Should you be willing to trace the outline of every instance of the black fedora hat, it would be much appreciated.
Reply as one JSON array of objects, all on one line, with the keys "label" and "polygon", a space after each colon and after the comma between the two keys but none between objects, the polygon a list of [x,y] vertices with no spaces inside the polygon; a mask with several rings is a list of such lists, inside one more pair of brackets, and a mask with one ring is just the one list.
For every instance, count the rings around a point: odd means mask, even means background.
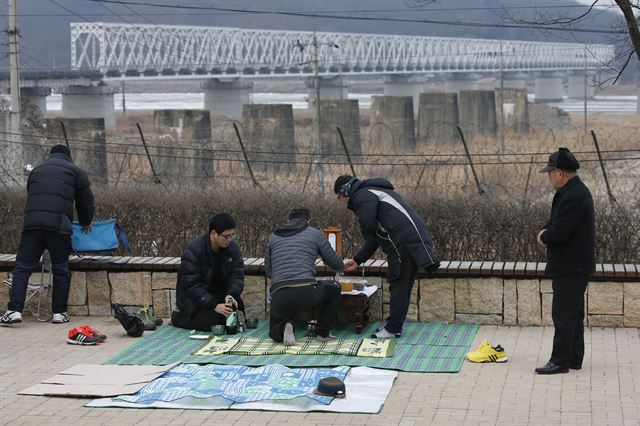
[{"label": "black fedora hat", "polygon": [[328,396],[338,398],[344,398],[346,395],[346,388],[344,382],[340,379],[336,377],[327,377],[321,379],[318,383],[317,387],[314,391],[315,394],[324,396]]}]

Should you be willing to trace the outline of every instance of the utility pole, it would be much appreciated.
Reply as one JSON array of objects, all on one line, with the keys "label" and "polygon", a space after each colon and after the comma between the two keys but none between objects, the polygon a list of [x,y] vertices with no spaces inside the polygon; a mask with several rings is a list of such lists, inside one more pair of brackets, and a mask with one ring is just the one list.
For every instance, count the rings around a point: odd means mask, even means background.
[{"label": "utility pole", "polygon": [[502,41],[500,41],[500,104],[500,153],[504,153],[506,148],[505,146],[504,133],[505,129],[504,114],[504,76],[503,53],[503,48]]},{"label": "utility pole", "polygon": [[21,181],[23,160],[22,156],[21,113],[20,88],[19,63],[18,37],[16,0],[9,0],[9,28],[8,32],[9,38],[10,72],[11,107],[10,111],[11,131],[11,138],[9,138],[13,143],[7,148],[13,155],[6,155],[9,160],[8,169],[13,180]]},{"label": "utility pole", "polygon": [[320,88],[319,65],[319,57],[317,35],[314,27],[313,39],[314,55],[313,64],[314,62],[314,77],[315,99],[316,115],[315,130],[316,160],[315,160],[317,172],[318,185],[319,193],[323,199],[325,194],[324,189],[324,175],[322,163],[321,124]]},{"label": "utility pole", "polygon": [[122,110],[123,114],[126,114],[126,100],[125,95],[126,97],[125,90],[125,82],[123,79],[121,82],[122,101]]},{"label": "utility pole", "polygon": [[587,84],[588,77],[587,70],[587,50],[585,46],[584,51],[584,101],[583,99],[584,105],[584,132],[586,136],[588,130],[587,119],[587,93],[588,95]]}]

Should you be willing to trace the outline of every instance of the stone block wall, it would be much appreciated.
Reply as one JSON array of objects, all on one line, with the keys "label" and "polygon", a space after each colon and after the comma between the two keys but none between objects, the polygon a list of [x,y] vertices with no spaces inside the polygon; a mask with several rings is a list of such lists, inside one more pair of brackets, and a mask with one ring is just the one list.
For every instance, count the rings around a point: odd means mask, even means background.
[{"label": "stone block wall", "polygon": [[[417,280],[412,290],[408,319],[412,321],[473,323],[498,325],[545,326],[552,325],[551,312],[553,292],[550,279],[510,279],[498,277],[487,277],[477,278],[467,277],[453,278],[434,278]],[[111,272],[103,271],[81,272],[75,271],[73,275],[69,303],[70,315],[111,316],[111,303],[119,303],[128,307],[152,306],[156,315],[167,318],[175,308],[176,284],[176,272]],[[590,283],[585,296],[585,325],[593,327],[640,327],[640,282],[617,282],[595,281]],[[248,317],[264,319],[268,317],[269,306],[267,301],[268,281],[263,275],[247,275],[245,279],[244,299]],[[370,320],[381,320],[388,314],[390,297],[389,285],[385,278],[368,276],[369,283],[379,285],[379,290],[370,299]],[[9,297],[8,287],[0,286],[0,306],[5,307]],[[40,274],[33,274],[31,282],[40,282]]]}]

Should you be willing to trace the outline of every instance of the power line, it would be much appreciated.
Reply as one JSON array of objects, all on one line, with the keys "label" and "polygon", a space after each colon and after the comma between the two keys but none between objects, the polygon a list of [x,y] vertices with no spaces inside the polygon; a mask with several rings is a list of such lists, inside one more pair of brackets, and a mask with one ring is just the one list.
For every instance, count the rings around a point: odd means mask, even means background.
[{"label": "power line", "polygon": [[177,5],[172,5],[149,2],[136,2],[124,0],[87,0],[92,2],[101,3],[124,4],[147,7],[165,8],[183,10],[205,10],[242,13],[264,15],[278,15],[311,18],[343,20],[379,21],[390,22],[413,23],[433,24],[455,26],[500,28],[523,29],[531,29],[577,33],[627,34],[626,30],[601,30],[586,28],[570,28],[547,25],[523,24],[503,24],[487,23],[467,21],[451,21],[427,19],[403,18],[377,17],[351,15],[349,16],[344,16],[313,12],[275,11],[252,9],[244,9],[209,6]]},{"label": "power line", "polygon": [[[464,6],[464,11],[499,11],[510,10],[569,9],[584,9],[589,7],[585,5],[570,4],[566,5],[549,4],[545,5],[511,6],[507,5],[498,7],[493,7],[489,6],[483,7]],[[409,13],[414,14],[419,10],[407,8],[403,9],[369,9],[365,11],[361,9],[338,9],[336,10],[324,9],[323,13],[383,13]],[[213,15],[217,16],[222,15],[237,15],[245,13],[244,11],[237,11],[228,13],[212,12],[208,13],[196,12],[184,13],[168,12],[164,13],[158,12],[145,12],[145,16],[192,16]],[[18,17],[56,17],[73,16],[72,13],[65,14],[43,13],[18,13]],[[421,9],[418,11],[431,13],[438,12],[461,12],[461,7],[454,8],[431,8]],[[99,17],[110,16],[113,14],[89,13],[84,13],[83,17]],[[605,5],[595,5],[593,9],[600,9],[605,12],[615,7]],[[132,10],[133,13],[120,13],[119,15],[144,17]],[[291,12],[305,12],[300,10]],[[139,4],[142,7],[147,5]]]}]

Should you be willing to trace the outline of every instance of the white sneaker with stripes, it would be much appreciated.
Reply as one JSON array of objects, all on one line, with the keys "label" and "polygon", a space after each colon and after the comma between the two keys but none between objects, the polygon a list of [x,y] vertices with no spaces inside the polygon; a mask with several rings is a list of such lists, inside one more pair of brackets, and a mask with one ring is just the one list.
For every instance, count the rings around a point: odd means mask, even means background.
[{"label": "white sneaker with stripes", "polygon": [[53,314],[52,323],[57,324],[66,323],[70,322],[70,318],[68,314],[65,312],[61,313],[55,313]]}]

